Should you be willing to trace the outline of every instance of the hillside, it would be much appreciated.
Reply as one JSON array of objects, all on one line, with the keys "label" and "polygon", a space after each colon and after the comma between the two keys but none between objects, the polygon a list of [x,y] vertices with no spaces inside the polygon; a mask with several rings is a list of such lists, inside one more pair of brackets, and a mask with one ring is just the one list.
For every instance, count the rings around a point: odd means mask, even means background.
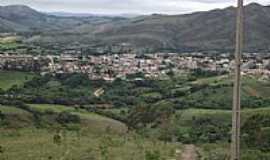
[{"label": "hillside", "polygon": [[11,87],[15,85],[18,86],[22,85],[27,81],[31,80],[34,76],[35,74],[30,73],[14,72],[8,72],[0,71],[0,89],[7,90],[5,89],[10,89]]},{"label": "hillside", "polygon": [[[151,47],[165,49],[190,50],[232,50],[234,47],[235,18],[235,8],[230,7],[224,9],[208,11],[209,12],[201,12],[185,15],[176,15],[172,16],[162,15],[155,15],[135,18],[124,24],[107,30],[100,34],[99,37],[106,37],[106,43],[128,42],[134,43],[139,46]],[[268,33],[269,29],[270,7],[264,6],[254,3],[253,3],[245,7],[245,17],[246,49],[251,50],[255,50],[260,49],[265,50],[269,49],[270,37]]]},{"label": "hillside", "polygon": [[[126,159],[134,154],[133,159],[157,160],[174,158],[176,149],[186,153],[186,144],[193,144],[198,156],[202,159],[226,159],[229,154],[229,146],[231,122],[232,77],[227,75],[200,76],[193,73],[189,73],[173,76],[169,79],[161,81],[152,80],[136,81],[128,81],[118,80],[113,82],[97,81],[89,81],[86,76],[77,74],[69,75],[41,76],[28,73],[10,72],[1,72],[2,82],[0,88],[6,89],[0,92],[0,132],[0,138],[4,141],[0,145],[0,159],[7,157],[20,160],[33,159],[37,157],[57,159],[67,156],[76,159],[82,159],[86,156],[92,156],[84,159],[101,159],[108,156],[113,160]],[[243,76],[242,80],[241,97],[242,110],[241,114],[242,148],[243,160],[269,159],[270,151],[269,131],[270,113],[270,102],[269,81],[257,77]],[[94,95],[94,92],[101,88],[105,91],[99,96]],[[60,132],[63,136],[59,142],[54,139]],[[20,81],[13,81],[9,75],[15,75]],[[29,147],[21,147],[25,143]],[[30,147],[35,149],[28,152]],[[155,159],[150,157],[161,157]]]},{"label": "hillside", "polygon": [[106,23],[110,22],[116,18],[104,17],[91,16],[85,17],[64,17],[51,15],[39,12],[27,6],[19,5],[11,5],[9,6],[0,6],[0,32],[45,32],[49,31],[58,32],[62,30],[65,30],[81,26],[85,24],[91,25],[98,24]]},{"label": "hillside", "polygon": [[[78,111],[73,110],[66,106],[46,105],[32,106],[35,112],[31,112],[17,107],[0,105],[0,136],[1,140],[0,149],[0,159],[3,160],[7,159],[14,160],[25,160],[41,158],[42,159],[86,159],[90,160],[94,159],[99,160],[108,159],[107,156],[111,160],[126,160],[132,155],[134,160],[149,159],[147,155],[156,155],[165,159],[173,158],[175,149],[181,146],[174,143],[164,143],[158,140],[144,138],[135,133],[126,133],[125,125],[112,119],[88,112],[82,110]],[[68,115],[70,119],[66,119],[60,123],[59,118],[64,114]],[[80,121],[70,121],[74,115],[79,115]],[[58,109],[62,111],[61,113],[57,113]],[[45,110],[41,110],[41,108],[45,108]]]},{"label": "hillside", "polygon": [[[26,6],[8,6],[4,7],[0,7],[0,32],[31,32],[37,33],[26,42],[51,43],[58,42],[68,44],[78,42],[85,44],[90,44],[112,45],[126,42],[130,43],[137,48],[146,48],[156,50],[175,50],[179,51],[212,50],[233,50],[234,46],[235,12],[235,8],[232,7],[204,12],[197,12],[192,14],[180,15],[162,15],[156,14],[148,16],[141,16],[127,19],[116,17],[97,17],[93,16],[85,17],[59,17],[38,12]],[[245,7],[245,38],[247,51],[269,51],[270,36],[268,31],[270,23],[270,7],[261,5],[253,2]]]}]

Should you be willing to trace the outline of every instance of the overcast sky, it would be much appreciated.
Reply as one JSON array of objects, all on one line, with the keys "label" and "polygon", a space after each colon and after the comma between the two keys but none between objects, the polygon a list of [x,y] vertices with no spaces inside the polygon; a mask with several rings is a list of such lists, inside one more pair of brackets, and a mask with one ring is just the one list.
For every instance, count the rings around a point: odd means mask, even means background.
[{"label": "overcast sky", "polygon": [[[62,12],[85,13],[115,14],[127,13],[136,14],[149,14],[153,13],[174,14],[179,14],[188,13],[196,11],[203,11],[212,9],[217,8],[222,8],[236,4],[236,0],[0,0],[0,5],[21,4],[27,5],[41,11],[52,12],[60,11]],[[270,0],[246,0],[246,3],[257,2],[266,5],[270,5]]]}]

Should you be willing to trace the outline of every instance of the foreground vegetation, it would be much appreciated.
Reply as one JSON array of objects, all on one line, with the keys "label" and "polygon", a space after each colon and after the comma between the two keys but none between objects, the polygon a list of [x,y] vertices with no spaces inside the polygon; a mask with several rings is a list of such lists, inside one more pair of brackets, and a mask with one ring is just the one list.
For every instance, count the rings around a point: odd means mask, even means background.
[{"label": "foreground vegetation", "polygon": [[105,159],[109,160],[124,160],[129,159],[138,160],[145,159],[151,160],[151,157],[169,158],[173,158],[176,146],[164,143],[158,141],[145,139],[135,134],[123,135],[115,135],[110,133],[96,134],[91,133],[91,131],[86,129],[80,132],[67,131],[63,131],[64,135],[60,142],[55,142],[53,134],[57,133],[54,131],[39,129],[29,129],[20,130],[16,132],[9,130],[1,133],[1,144],[3,152],[0,156],[3,160],[7,159],[12,160],[47,159],[61,159],[70,160],[74,159],[101,160]]},{"label": "foreground vegetation", "polygon": [[[229,158],[231,119],[231,100],[232,84],[231,77],[227,75],[210,75],[195,71],[191,74],[187,73],[180,75],[173,75],[167,80],[162,81],[150,80],[138,81],[130,80],[126,81],[118,80],[113,82],[95,81],[90,81],[83,75],[75,74],[69,75],[43,76],[33,75],[28,79],[2,90],[0,102],[0,129],[7,132],[0,132],[2,154],[0,154],[3,158],[16,159],[20,153],[22,160],[33,157],[40,157],[50,159],[97,159],[129,159],[132,157],[136,159],[157,160],[175,158],[175,149],[181,149],[182,144],[195,144],[198,148],[199,158],[209,160],[225,160]],[[242,102],[243,108],[242,113],[241,130],[242,160],[269,159],[270,149],[269,133],[270,123],[270,94],[268,89],[270,85],[269,81],[253,77],[244,77],[242,83]],[[31,153],[21,146],[23,143],[36,148]],[[55,140],[60,135],[61,141]],[[19,149],[18,154],[13,151]],[[104,91],[97,94],[100,90]]]},{"label": "foreground vegetation", "polygon": [[[114,120],[91,113],[87,114],[85,111],[81,117],[82,111],[65,110],[62,106],[41,105],[32,107],[38,110],[42,110],[43,114],[39,113],[39,123],[32,123],[37,119],[33,119],[33,114],[23,109],[10,106],[0,106],[1,119],[0,136],[1,140],[0,147],[0,159],[7,160],[51,159],[61,159],[70,160],[74,159],[101,160],[124,160],[132,158],[134,160],[146,159],[147,160],[152,160],[152,158],[164,159],[173,158],[176,148],[180,148],[181,146],[171,143],[165,143],[153,138],[153,139],[141,136],[134,132],[127,132],[125,125]],[[80,115],[78,121],[71,117],[76,114]],[[48,108],[52,107],[56,108],[49,112]],[[62,111],[58,113],[53,111]],[[40,109],[43,107],[47,109]],[[73,115],[67,113],[73,113]],[[66,116],[60,116],[64,114]]]},{"label": "foreground vegetation", "polygon": [[[134,160],[144,159],[148,156],[158,157],[167,159],[174,158],[176,149],[181,149],[182,145],[174,143],[168,143],[165,141],[172,141],[165,138],[176,136],[177,141],[188,144],[193,143],[199,147],[198,153],[202,159],[213,160],[217,159],[224,160],[229,157],[230,121],[231,120],[230,111],[205,109],[189,109],[175,112],[169,126],[161,125],[157,128],[152,128],[155,120],[150,123],[144,122],[149,126],[143,129],[138,127],[137,132],[131,131],[127,132],[125,125],[117,121],[92,113],[82,110],[76,110],[67,106],[53,105],[30,105],[35,111],[42,112],[39,123],[33,123],[34,119],[32,113],[20,108],[8,106],[0,106],[1,115],[6,118],[1,118],[1,130],[0,134],[1,140],[2,158],[7,159],[31,159],[37,157],[52,159],[90,159],[103,159],[107,156],[113,159],[128,159],[132,155]],[[270,108],[261,108],[257,109],[245,109],[242,113],[242,160],[249,160],[266,159],[269,157],[269,148],[267,129],[269,127],[270,113]],[[63,113],[72,113],[72,115],[80,115],[80,121],[69,121],[68,114],[64,119],[59,119]],[[256,139],[258,133],[261,135],[259,139]],[[54,138],[60,135],[60,140]],[[114,111],[116,113],[121,113]]]}]

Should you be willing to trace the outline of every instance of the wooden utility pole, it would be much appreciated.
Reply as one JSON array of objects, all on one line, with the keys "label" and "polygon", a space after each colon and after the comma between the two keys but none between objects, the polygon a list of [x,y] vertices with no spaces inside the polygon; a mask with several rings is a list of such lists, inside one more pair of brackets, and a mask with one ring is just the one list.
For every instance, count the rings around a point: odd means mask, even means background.
[{"label": "wooden utility pole", "polygon": [[232,132],[231,153],[231,160],[240,160],[240,113],[241,109],[240,102],[240,93],[241,65],[241,55],[243,51],[243,26],[244,28],[243,19],[243,11],[244,9],[243,0],[238,0],[237,15],[236,37],[236,41],[235,60],[235,78],[234,85],[233,102],[232,123]]}]

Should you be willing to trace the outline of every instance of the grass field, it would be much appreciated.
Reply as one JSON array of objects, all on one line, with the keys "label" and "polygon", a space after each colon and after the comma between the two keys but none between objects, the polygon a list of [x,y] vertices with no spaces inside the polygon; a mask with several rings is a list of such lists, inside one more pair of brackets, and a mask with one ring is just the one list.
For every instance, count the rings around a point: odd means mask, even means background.
[{"label": "grass field", "polygon": [[[191,122],[194,117],[199,118],[213,118],[223,120],[224,122],[227,121],[231,121],[231,111],[227,110],[223,110],[205,109],[186,109],[188,110],[177,111],[177,114],[181,115],[181,119],[179,119],[183,122]],[[255,114],[269,114],[270,116],[270,107],[266,107],[268,108],[247,109],[242,109],[241,116],[242,121],[240,122],[244,123],[247,118]]]},{"label": "grass field", "polygon": [[27,114],[27,112],[21,109],[13,107],[8,106],[0,105],[0,111],[4,114]]},{"label": "grass field", "polygon": [[19,86],[26,82],[27,81],[32,79],[35,75],[32,73],[18,72],[10,71],[12,72],[4,71],[0,71],[0,88],[4,90],[11,88],[13,85],[17,85]]},{"label": "grass field", "polygon": [[[241,80],[242,82],[242,90],[243,94],[245,94],[251,96],[269,98],[270,96],[270,85],[269,81],[262,81],[257,79],[259,79],[258,77],[248,76],[243,76]],[[227,75],[223,76],[221,76],[208,78],[200,79],[197,81],[195,81],[196,83],[205,84],[215,85],[220,84],[232,84],[233,82],[233,77],[231,77]]]},{"label": "grass field", "polygon": [[[146,154],[152,153],[159,154],[164,159],[174,158],[174,153],[177,148],[181,148],[180,144],[162,142],[155,139],[148,138],[144,138],[134,133],[128,133],[120,131],[122,127],[121,123],[99,115],[82,110],[78,110],[70,107],[59,105],[38,104],[34,105],[29,105],[34,109],[43,112],[50,110],[58,113],[64,111],[81,116],[84,120],[81,125],[79,130],[62,130],[63,139],[61,140],[61,144],[55,144],[53,138],[58,132],[54,129],[38,129],[31,127],[24,128],[15,130],[11,129],[0,129],[0,145],[2,148],[3,152],[0,156],[3,160],[8,159],[24,160],[33,159],[53,159],[57,160],[61,159],[65,160],[80,159],[87,159],[103,160],[109,157],[108,160],[124,160],[132,158],[134,160],[138,160],[145,159]],[[227,110],[195,109],[189,109],[176,112],[181,116],[179,125],[183,125],[183,129],[192,121],[194,117],[199,118],[207,117],[213,119],[219,119],[225,122],[231,122],[231,112]],[[203,158],[216,157],[225,157],[229,155],[229,143],[204,144],[198,144],[200,154]],[[242,110],[242,117],[243,123],[247,117],[256,114],[270,114],[270,108],[260,108],[258,109],[246,109]],[[25,111],[15,108],[7,106],[0,106],[0,112],[7,114],[13,113],[16,114],[25,114]],[[243,155],[245,156],[249,155],[249,150],[243,150]],[[109,128],[104,126],[111,126]]]},{"label": "grass field", "polygon": [[[125,160],[129,159],[138,160],[145,159],[146,156],[157,155],[164,159],[174,158],[174,155],[176,148],[182,148],[178,144],[161,142],[155,139],[148,138],[144,138],[132,132],[127,133],[123,124],[114,120],[92,113],[87,113],[86,111],[80,110],[79,111],[69,107],[58,105],[41,105],[31,105],[31,107],[44,113],[47,109],[57,112],[62,112],[64,111],[79,115],[83,120],[79,127],[75,130],[61,129],[61,138],[60,142],[56,144],[53,137],[59,132],[54,128],[48,128],[38,129],[30,126],[18,129],[14,129],[0,128],[0,160],[27,160],[31,159],[40,160],[46,159],[61,160]],[[13,113],[21,116],[27,114],[27,112],[13,107],[5,106],[0,106],[0,111],[5,114]],[[15,122],[18,119],[14,119]]]},{"label": "grass field", "polygon": [[92,120],[96,119],[97,120],[108,120],[112,121],[112,119],[107,118],[103,116],[101,116],[95,113],[89,112],[85,110],[81,109],[75,109],[74,107],[70,106],[59,105],[45,104],[29,104],[32,108],[37,110],[41,112],[52,111],[57,113],[64,112],[68,112],[79,116],[84,119]]},{"label": "grass field", "polygon": [[135,134],[115,135],[107,133],[97,135],[85,130],[78,133],[74,132],[66,131],[60,144],[54,144],[53,137],[57,132],[46,130],[41,130],[29,128],[17,131],[10,131],[0,132],[1,144],[3,152],[0,156],[0,160],[27,160],[31,159],[40,160],[44,159],[63,160],[138,160],[145,159],[145,154],[155,152],[165,159],[169,159],[174,157],[175,149],[180,146],[168,143],[163,143],[155,140],[143,139]]},{"label": "grass field", "polygon": [[[187,83],[192,90],[190,90],[191,92],[184,96],[180,97],[181,101],[184,101],[188,108],[195,107],[195,108],[216,109],[231,109],[232,102],[233,86],[232,77],[227,75],[219,76],[207,78],[203,78]],[[241,104],[243,104],[243,108],[249,108],[268,107],[270,98],[270,81],[261,80],[256,77],[247,76],[243,76],[241,80]]]},{"label": "grass field", "polygon": [[122,123],[118,121],[99,115],[95,113],[87,112],[86,110],[78,109],[73,108],[75,107],[69,106],[58,105],[42,104],[30,104],[31,107],[41,112],[50,111],[56,112],[57,113],[64,112],[68,112],[72,114],[80,116],[83,121],[83,122],[87,127],[92,128],[93,131],[97,132],[101,132],[105,131],[108,127],[112,129],[115,132],[126,132],[126,126]]}]

